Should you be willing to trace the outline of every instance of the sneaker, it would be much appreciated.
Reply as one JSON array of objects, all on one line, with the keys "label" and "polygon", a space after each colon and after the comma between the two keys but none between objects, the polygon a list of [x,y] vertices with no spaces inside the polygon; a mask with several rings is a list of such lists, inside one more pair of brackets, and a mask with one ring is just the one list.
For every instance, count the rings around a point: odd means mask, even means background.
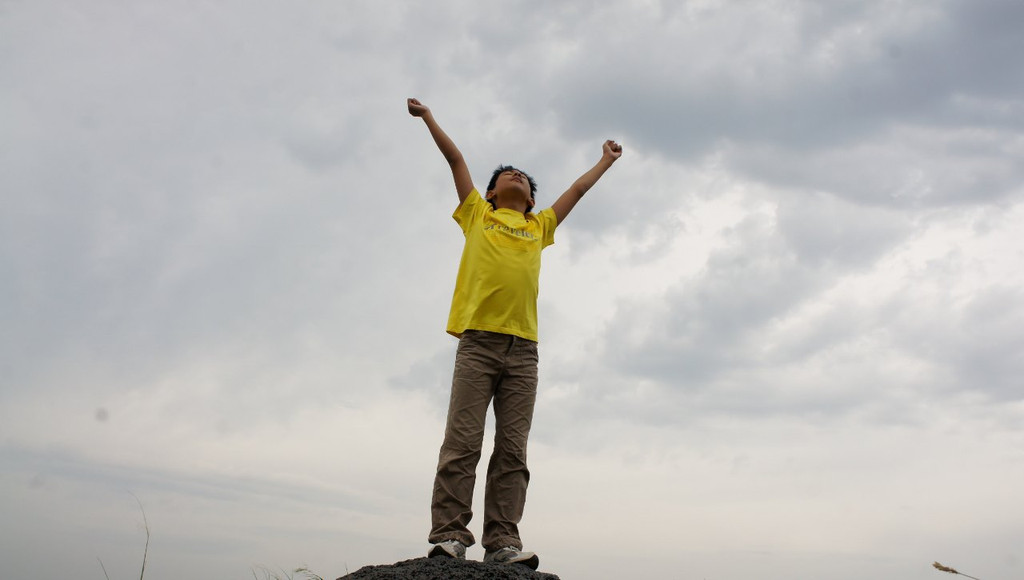
[{"label": "sneaker", "polygon": [[457,540],[447,540],[433,545],[428,553],[428,557],[447,557],[457,559],[465,559],[466,550],[466,546]]},{"label": "sneaker", "polygon": [[523,551],[510,546],[493,551],[486,552],[484,562],[504,563],[513,564],[521,564],[535,570],[539,567],[539,558],[535,553]]}]

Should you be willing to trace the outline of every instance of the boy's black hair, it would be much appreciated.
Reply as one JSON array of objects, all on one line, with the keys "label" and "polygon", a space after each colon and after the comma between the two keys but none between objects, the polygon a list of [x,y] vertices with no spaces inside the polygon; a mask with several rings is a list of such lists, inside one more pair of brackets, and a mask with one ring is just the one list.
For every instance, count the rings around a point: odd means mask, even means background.
[{"label": "boy's black hair", "polygon": [[[527,177],[530,188],[531,199],[535,202],[535,196],[537,189],[537,185],[533,178],[521,170],[509,165],[499,165],[494,171],[487,187],[487,191],[493,190],[496,184],[497,179],[500,174],[509,171],[517,171]],[[487,200],[496,210],[496,202],[492,199]],[[528,207],[525,213],[529,213],[532,211],[532,207]]]}]

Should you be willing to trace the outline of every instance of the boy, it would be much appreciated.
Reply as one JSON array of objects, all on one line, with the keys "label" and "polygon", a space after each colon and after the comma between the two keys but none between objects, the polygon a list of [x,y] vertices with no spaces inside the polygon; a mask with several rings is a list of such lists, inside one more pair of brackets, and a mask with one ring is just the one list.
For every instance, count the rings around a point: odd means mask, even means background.
[{"label": "boy", "polygon": [[460,203],[453,215],[466,237],[446,332],[459,338],[445,436],[440,452],[431,505],[432,527],[428,539],[433,545],[427,555],[465,559],[466,548],[474,543],[473,534],[468,531],[477,464],[480,458],[487,408],[493,398],[496,427],[494,449],[488,465],[485,495],[483,538],[485,562],[520,563],[537,570],[539,559],[533,552],[524,552],[518,529],[525,503],[529,473],[526,463],[526,452],[537,388],[537,299],[541,249],[553,243],[554,232],[582,197],[622,154],[622,148],[613,141],[605,141],[601,160],[572,184],[550,208],[533,215],[536,185],[531,177],[511,166],[499,166],[491,178],[484,200],[475,189],[464,157],[434,119],[430,109],[412,97],[407,102],[409,113],[422,119],[451,169]]}]

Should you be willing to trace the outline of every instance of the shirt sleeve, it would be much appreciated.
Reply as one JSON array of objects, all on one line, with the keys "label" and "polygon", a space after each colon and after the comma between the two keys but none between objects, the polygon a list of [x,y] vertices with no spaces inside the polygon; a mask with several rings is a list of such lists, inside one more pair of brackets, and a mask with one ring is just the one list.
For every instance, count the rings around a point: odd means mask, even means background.
[{"label": "shirt sleeve", "polygon": [[481,197],[478,191],[474,188],[467,196],[463,202],[459,204],[452,216],[455,221],[459,224],[465,234],[471,225],[481,219],[486,210],[490,208],[490,204]]},{"label": "shirt sleeve", "polygon": [[553,209],[552,208],[548,208],[538,213],[537,217],[542,227],[543,236],[542,239],[542,247],[546,247],[554,243],[554,235],[557,225],[557,218]]}]

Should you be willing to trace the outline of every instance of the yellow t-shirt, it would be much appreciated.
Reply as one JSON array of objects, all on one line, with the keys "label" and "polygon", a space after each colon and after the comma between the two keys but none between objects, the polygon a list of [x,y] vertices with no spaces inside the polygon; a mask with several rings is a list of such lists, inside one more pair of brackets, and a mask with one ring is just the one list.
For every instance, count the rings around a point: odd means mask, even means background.
[{"label": "yellow t-shirt", "polygon": [[537,342],[537,300],[542,249],[552,244],[557,221],[554,211],[549,208],[535,215],[502,208],[496,210],[474,189],[454,212],[453,217],[463,230],[466,240],[461,260],[446,332],[458,337],[467,329],[505,333]]}]

